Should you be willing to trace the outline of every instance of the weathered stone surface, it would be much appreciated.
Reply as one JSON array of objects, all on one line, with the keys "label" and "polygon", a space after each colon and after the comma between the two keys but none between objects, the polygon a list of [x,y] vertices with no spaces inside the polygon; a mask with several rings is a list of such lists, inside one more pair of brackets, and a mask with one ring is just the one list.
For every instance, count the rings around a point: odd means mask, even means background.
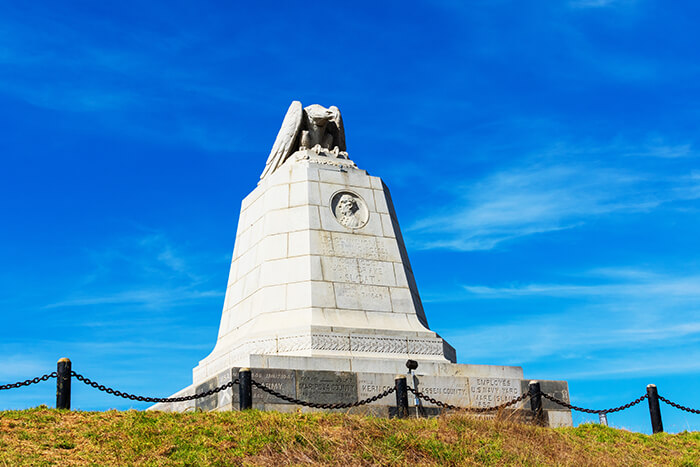
[{"label": "weathered stone surface", "polygon": [[[370,373],[358,373],[357,378],[358,401],[373,397],[378,394],[395,387],[395,376],[392,374]],[[381,405],[388,406],[395,405],[395,393],[390,395],[377,401],[372,402],[369,404],[374,406]]]},{"label": "weathered stone surface", "polygon": [[[522,387],[519,379],[488,377],[469,377],[469,389],[471,397],[471,403],[473,407],[481,407],[481,408],[497,406],[510,401],[522,395]],[[516,408],[523,404],[518,404]]]},{"label": "weathered stone surface", "polygon": [[[459,407],[471,407],[470,390],[468,378],[443,377],[436,376],[416,376],[415,381],[417,389],[424,394],[439,401]],[[426,401],[421,401],[425,407],[436,407],[436,405]],[[414,383],[410,377],[407,383],[412,387]]]},{"label": "weathered stone surface", "polygon": [[[274,369],[259,369],[255,368],[250,370],[252,379],[284,395],[295,397],[296,391],[296,373],[294,370]],[[253,386],[252,394],[254,404],[287,404],[289,403],[275,396],[269,394]],[[235,404],[239,402],[239,394],[234,395]],[[238,375],[238,368],[233,374]]]},{"label": "weathered stone surface", "polygon": [[[232,408],[233,398],[232,400],[233,390],[238,391],[238,386],[234,384],[231,388],[220,391],[217,395],[218,396],[217,407],[220,410],[229,410]],[[217,381],[216,385],[219,387],[232,381],[232,376],[231,371],[223,371],[216,376]]]},{"label": "weathered stone surface", "polygon": [[346,372],[316,371],[299,370],[296,372],[297,398],[301,400],[327,404],[340,403],[351,403],[358,401],[357,382],[357,374]]},{"label": "weathered stone surface", "polygon": [[[567,381],[542,380],[538,380],[540,384],[540,388],[542,392],[549,394],[565,402],[570,403],[568,385]],[[542,407],[546,410],[563,410],[565,408],[545,398],[542,398]],[[521,383],[521,390],[526,393],[529,389],[529,380],[523,380]]]},{"label": "weathered stone surface", "polygon": [[567,427],[573,426],[572,414],[570,410],[565,411],[555,410],[545,410],[548,426],[552,428]]},{"label": "weathered stone surface", "polygon": [[[213,395],[205,397],[200,398],[195,400],[195,407],[199,410],[205,411],[206,412],[214,410],[217,406],[218,402],[218,394],[213,394]],[[199,394],[213,389],[217,387],[217,379],[218,378],[214,377],[196,386],[195,394]]]}]

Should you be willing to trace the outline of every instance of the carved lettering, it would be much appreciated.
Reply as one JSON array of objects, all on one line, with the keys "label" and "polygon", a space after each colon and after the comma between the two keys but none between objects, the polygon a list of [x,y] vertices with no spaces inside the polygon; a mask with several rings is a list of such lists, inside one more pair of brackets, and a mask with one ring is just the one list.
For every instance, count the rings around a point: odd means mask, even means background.
[{"label": "carved lettering", "polygon": [[500,378],[470,378],[470,394],[473,406],[478,407],[490,407],[504,403],[520,396],[522,393],[519,380]]}]

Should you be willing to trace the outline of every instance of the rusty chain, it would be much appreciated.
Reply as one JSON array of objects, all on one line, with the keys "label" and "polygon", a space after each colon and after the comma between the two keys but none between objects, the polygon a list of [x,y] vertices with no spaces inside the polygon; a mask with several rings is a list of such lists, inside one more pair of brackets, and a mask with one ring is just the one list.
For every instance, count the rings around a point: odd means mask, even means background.
[{"label": "rusty chain", "polygon": [[681,405],[671,401],[659,395],[658,394],[658,399],[678,409],[688,412],[696,414],[700,414],[700,410],[696,409],[694,409]]},{"label": "rusty chain", "polygon": [[361,406],[369,403],[374,402],[387,396],[395,391],[395,387],[390,388],[372,397],[355,402],[349,403],[340,403],[330,404],[316,403],[300,400],[280,393],[256,381],[251,379],[252,384],[259,389],[269,394],[293,404],[300,405],[308,407],[326,409],[343,409]]},{"label": "rusty chain", "polygon": [[71,376],[91,387],[115,396],[131,400],[142,402],[163,403],[180,402],[198,399],[210,396],[240,383],[238,379],[233,380],[218,387],[202,393],[186,396],[164,398],[140,396],[122,392],[95,382],[73,371],[72,370]]},{"label": "rusty chain", "polygon": [[606,414],[621,411],[631,407],[638,404],[644,400],[649,396],[646,394],[631,402],[627,404],[621,406],[608,409],[601,409],[599,410],[582,408],[565,402],[551,395],[547,394],[543,392],[539,392],[541,396],[557,404],[565,407],[569,409],[586,413],[597,414]]},{"label": "rusty chain", "polygon": [[522,401],[528,398],[530,394],[526,392],[514,399],[494,407],[460,407],[437,400],[409,386],[406,388],[419,398],[445,409],[458,410],[480,413],[500,410]]},{"label": "rusty chain", "polygon": [[57,372],[53,372],[40,377],[36,377],[32,379],[28,379],[24,381],[2,385],[0,385],[0,390],[5,390],[27,386],[38,383],[43,381],[47,381],[48,379],[57,377]]}]

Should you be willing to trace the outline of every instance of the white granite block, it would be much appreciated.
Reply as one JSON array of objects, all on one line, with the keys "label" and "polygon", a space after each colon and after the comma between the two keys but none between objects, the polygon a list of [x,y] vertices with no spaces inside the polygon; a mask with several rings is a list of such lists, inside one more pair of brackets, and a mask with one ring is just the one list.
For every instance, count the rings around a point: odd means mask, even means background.
[{"label": "white granite block", "polygon": [[409,288],[390,287],[390,292],[393,312],[398,313],[415,313],[415,309]]},{"label": "white granite block", "polygon": [[395,273],[396,281],[397,286],[402,287],[409,287],[403,265],[400,263],[393,263]]},{"label": "white granite block", "polygon": [[372,311],[391,311],[391,302],[389,292],[387,287],[381,287],[357,284],[334,283],[334,287],[336,295],[336,302],[340,308],[357,309]]},{"label": "white granite block", "polygon": [[310,266],[310,274],[309,279],[313,281],[323,281],[323,275],[321,261],[321,256],[307,256]]},{"label": "white granite block", "polygon": [[289,203],[290,207],[299,206],[309,204],[309,182],[298,182],[290,184],[290,190]]},{"label": "white granite block", "polygon": [[290,275],[288,271],[289,265],[289,259],[281,259],[279,260],[268,261],[262,264],[261,271],[260,283],[263,288],[271,285],[282,285],[288,283]]},{"label": "white granite block", "polygon": [[287,284],[287,294],[286,309],[290,310],[300,308],[307,308],[312,306],[312,283],[308,281],[302,281],[304,282],[299,282]]},{"label": "white granite block", "polygon": [[311,281],[312,288],[313,306],[316,307],[336,307],[334,287],[332,283],[321,281]]},{"label": "white granite block", "polygon": [[357,230],[357,232],[363,235],[369,235],[377,237],[380,237],[384,235],[382,224],[381,216],[385,216],[385,214],[371,213],[368,220],[367,224],[362,228]]},{"label": "white granite block", "polygon": [[272,186],[265,191],[265,196],[263,204],[263,209],[268,212],[277,209],[289,208],[289,185],[285,184]]},{"label": "white granite block", "polygon": [[322,323],[335,327],[364,328],[368,328],[370,325],[366,312],[362,310],[353,310],[333,308],[329,308],[322,309],[323,318]]},{"label": "white granite block", "polygon": [[266,261],[277,259],[285,258],[287,257],[288,235],[287,233],[281,233],[283,234],[271,235],[263,238],[257,249],[257,263],[260,264]]},{"label": "white granite block", "polygon": [[389,261],[398,263],[402,263],[402,260],[398,245],[395,239],[388,238],[382,237],[374,237],[377,244],[377,248],[378,254],[380,260]]},{"label": "white granite block", "polygon": [[384,189],[383,184],[381,178],[373,176],[369,176],[371,188],[379,190],[383,190]]},{"label": "white granite block", "polygon": [[228,280],[228,284],[226,285],[230,285],[238,279],[238,262],[236,261],[232,261],[231,263]]},{"label": "white granite block", "polygon": [[374,199],[375,203],[376,211],[379,213],[389,213],[387,204],[385,194],[383,190],[373,190]]},{"label": "white granite block", "polygon": [[298,164],[293,166],[290,177],[290,182],[294,183],[300,181],[319,181],[319,169],[315,167],[311,167],[307,165]]},{"label": "white granite block", "polygon": [[283,285],[271,286],[261,289],[262,302],[259,309],[254,307],[254,311],[267,312],[282,311],[286,309],[287,303],[288,287],[293,284],[281,284]]},{"label": "white granite block", "polygon": [[361,259],[357,259],[360,279],[361,283],[366,284],[386,286],[396,286],[393,264],[389,262]]},{"label": "white granite block", "polygon": [[328,256],[322,256],[320,258],[323,274],[323,280],[335,282],[350,282],[359,283],[360,281],[359,269],[358,268],[357,259],[353,258],[334,257]]},{"label": "white granite block", "polygon": [[318,251],[312,251],[312,239],[318,236],[319,231],[303,230],[294,232],[290,232],[288,235],[288,256],[290,257],[313,254],[311,253],[318,254]]},{"label": "white granite block", "polygon": [[385,237],[394,238],[396,237],[391,220],[390,215],[386,214],[380,214],[381,218],[382,235]]},{"label": "white granite block", "polygon": [[243,294],[245,298],[253,294],[260,286],[260,267],[256,267],[245,276],[244,285],[244,289]]}]

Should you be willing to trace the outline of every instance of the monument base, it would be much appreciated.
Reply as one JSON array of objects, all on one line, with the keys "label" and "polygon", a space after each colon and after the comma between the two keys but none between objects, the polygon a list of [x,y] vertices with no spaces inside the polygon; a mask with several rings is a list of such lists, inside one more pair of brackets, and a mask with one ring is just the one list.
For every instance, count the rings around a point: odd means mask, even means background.
[{"label": "monument base", "polygon": [[[269,355],[250,355],[250,366],[254,380],[280,393],[300,400],[317,403],[351,403],[372,397],[394,386],[395,375],[406,373],[405,361],[371,358],[312,357]],[[529,379],[523,379],[523,368],[514,366],[476,365],[424,361],[419,363],[413,378],[408,378],[408,385],[439,401],[460,407],[493,407],[519,397],[528,390]],[[173,403],[159,403],[148,409],[169,412],[238,410],[239,398],[238,385],[232,388],[197,400]],[[283,412],[311,412],[324,411],[289,403],[253,387],[253,409],[272,410]],[[191,385],[176,393],[171,397],[186,396],[204,392],[226,384],[238,376],[239,367],[232,367],[223,370],[200,383]],[[342,412],[387,417],[395,415],[395,395],[391,394],[384,398],[359,407],[338,410]],[[550,427],[572,426],[571,412],[543,398],[544,421]],[[539,381],[542,391],[568,402],[569,396],[567,381]],[[416,408],[415,398],[409,393],[410,412],[425,416],[435,416],[445,412],[439,406],[421,400]],[[527,400],[508,409],[515,417],[527,419],[531,414]],[[494,417],[488,413],[479,416]]]}]

